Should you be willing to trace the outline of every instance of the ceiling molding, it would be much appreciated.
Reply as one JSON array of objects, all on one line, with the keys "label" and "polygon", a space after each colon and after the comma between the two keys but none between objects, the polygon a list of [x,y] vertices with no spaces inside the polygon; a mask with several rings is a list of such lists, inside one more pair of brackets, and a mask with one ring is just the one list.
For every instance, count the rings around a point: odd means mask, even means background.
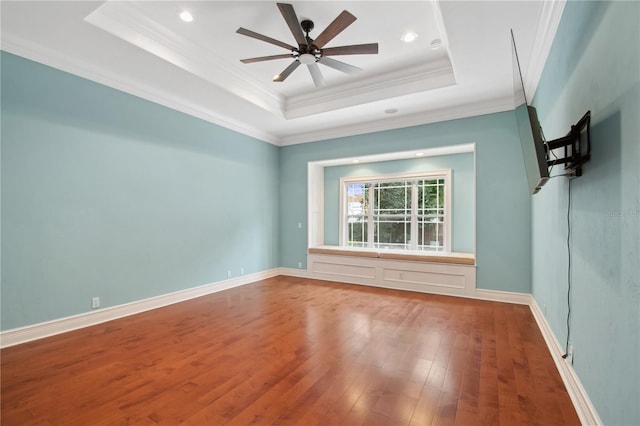
[{"label": "ceiling molding", "polygon": [[106,70],[83,61],[71,58],[56,51],[31,43],[8,34],[3,34],[2,41],[2,50],[95,82],[164,106],[204,120],[237,132],[277,146],[280,139],[274,135],[248,125],[244,122],[239,122],[217,113],[206,109],[201,106],[187,102],[182,98],[159,90],[143,83]]},{"label": "ceiling molding", "polygon": [[116,74],[82,61],[74,60],[67,56],[9,35],[4,35],[2,41],[2,50],[52,67],[170,108],[277,146],[283,146],[351,136],[427,124],[479,115],[505,111],[513,109],[513,99],[509,97],[453,107],[425,113],[424,112],[379,120],[368,121],[352,125],[336,127],[324,130],[279,137],[275,135],[247,125],[247,123],[231,120],[215,112],[206,110],[201,106],[189,103],[180,98]]},{"label": "ceiling molding", "polygon": [[[318,90],[305,90],[302,85],[289,92],[278,92],[275,87],[258,80],[253,72],[234,66],[236,56],[223,50],[212,52],[205,39],[196,37],[163,19],[161,14],[146,13],[143,3],[107,1],[92,7],[72,7],[73,2],[65,3],[76,15],[66,15],[52,7],[28,2],[8,2],[11,6],[3,10],[2,49],[176,110],[274,145],[288,145],[372,133],[509,110],[513,109],[512,99],[492,98],[506,94],[490,72],[499,61],[483,61],[477,57],[501,58],[491,46],[483,56],[477,54],[483,50],[476,48],[470,53],[464,43],[451,53],[440,7],[447,5],[451,27],[469,31],[465,22],[473,13],[486,10],[484,5],[469,9],[451,2],[434,1],[435,18],[445,49],[439,52],[415,50],[410,63],[409,56],[397,56],[403,60],[385,62],[358,75],[364,80],[345,80]],[[523,31],[530,54],[527,69],[523,71],[527,94],[533,98],[564,10],[565,0],[543,2],[522,2],[523,8],[506,8],[503,16],[500,7],[495,14],[490,14],[492,25],[486,32],[497,41],[497,30],[507,18]],[[83,37],[113,49],[123,46],[122,62],[111,64],[88,45],[77,48],[74,43]],[[386,115],[371,112],[374,106],[387,100],[403,102],[402,114]],[[468,63],[455,59],[464,54],[473,54],[474,61]],[[387,15],[374,13],[372,17],[386,23]],[[182,87],[201,91],[183,95]],[[180,79],[181,73],[191,74],[183,83]],[[206,95],[209,91],[220,96],[220,100]],[[57,21],[74,24],[67,26],[55,25]],[[233,99],[233,104],[225,105],[224,99]],[[35,21],[31,16],[32,12],[39,12]],[[89,21],[105,26],[102,30]],[[486,89],[487,82],[496,89]],[[248,119],[250,111],[257,115]],[[225,19],[225,14],[214,16]]]},{"label": "ceiling molding", "polygon": [[224,82],[223,88],[228,91],[272,113],[282,116],[283,112],[283,99],[257,82],[248,75],[226,65],[227,60],[195,43],[171,31],[149,18],[132,2],[109,1],[88,15],[84,20],[98,28],[124,40],[185,70],[219,87]]},{"label": "ceiling molding", "polygon": [[456,84],[451,63],[448,56],[435,61],[430,61],[417,66],[400,68],[393,71],[364,78],[356,82],[338,85],[288,98],[285,107],[285,117],[288,119],[301,117],[400,96],[434,89],[449,86]]},{"label": "ceiling molding", "polygon": [[456,83],[451,62],[446,54],[439,58],[428,59],[428,54],[418,65],[408,66],[398,65],[396,69],[366,77],[350,82],[318,89],[308,90],[299,95],[280,96],[273,92],[246,73],[231,66],[227,59],[204,47],[179,35],[144,14],[144,10],[132,2],[115,2],[111,1],[104,4],[90,14],[84,19],[90,24],[167,61],[272,113],[288,119],[297,118],[385,99],[452,85]]},{"label": "ceiling molding", "polygon": [[566,0],[544,1],[543,3],[542,10],[539,17],[535,40],[530,57],[531,59],[528,68],[525,72],[525,92],[530,103],[534,97],[556,34],[558,27],[560,23],[566,2]]},{"label": "ceiling molding", "polygon": [[513,96],[508,96],[470,104],[464,104],[434,111],[423,112],[380,120],[375,120],[344,126],[336,127],[320,131],[308,132],[282,137],[279,146],[285,146],[313,142],[378,132],[422,125],[476,116],[513,110]]}]

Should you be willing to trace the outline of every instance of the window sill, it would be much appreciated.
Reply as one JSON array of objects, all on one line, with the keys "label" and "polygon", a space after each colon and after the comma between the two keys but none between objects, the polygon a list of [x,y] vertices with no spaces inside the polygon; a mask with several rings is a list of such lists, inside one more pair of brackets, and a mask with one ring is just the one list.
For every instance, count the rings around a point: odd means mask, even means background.
[{"label": "window sill", "polygon": [[318,254],[361,257],[394,260],[423,262],[456,264],[467,265],[475,265],[475,255],[472,253],[431,253],[406,251],[392,250],[385,250],[361,248],[355,248],[336,246],[319,246],[308,248],[308,254]]}]

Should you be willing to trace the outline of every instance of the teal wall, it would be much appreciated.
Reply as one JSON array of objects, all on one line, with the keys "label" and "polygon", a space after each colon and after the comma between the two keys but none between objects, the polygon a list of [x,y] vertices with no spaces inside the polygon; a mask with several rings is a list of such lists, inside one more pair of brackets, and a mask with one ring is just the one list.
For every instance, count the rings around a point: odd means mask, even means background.
[{"label": "teal wall", "polygon": [[[533,102],[548,139],[560,137],[589,109],[592,113],[592,160],[584,166],[584,175],[571,182],[571,300],[570,339],[574,347],[574,368],[604,423],[610,425],[640,425],[640,330],[640,225],[640,2],[577,2],[569,1],[566,7]],[[569,183],[564,177],[550,180],[532,200],[533,229],[532,291],[559,341],[564,344],[567,334],[567,210]]]},{"label": "teal wall", "polygon": [[2,330],[9,329],[89,311],[91,297],[100,295],[103,308],[226,279],[228,269],[235,276],[266,270],[278,266],[278,177],[279,153],[276,147],[158,105],[4,52],[2,56],[2,178],[2,284]]},{"label": "teal wall", "polygon": [[340,201],[340,177],[377,176],[386,174],[419,172],[451,169],[452,207],[452,246],[451,251],[473,253],[475,249],[474,244],[474,225],[475,219],[474,214],[475,188],[474,153],[459,153],[461,154],[442,155],[411,159],[325,167],[324,172],[324,218],[325,244],[332,245],[339,245],[339,237]]},{"label": "teal wall", "polygon": [[[472,143],[476,143],[476,181],[477,187],[476,234],[477,288],[530,293],[531,218],[530,201],[515,118],[513,112],[500,113],[369,134],[289,146],[281,148],[280,165],[280,230],[280,266],[296,268],[298,263],[306,264],[307,234],[307,162],[314,161]],[[299,222],[304,224],[303,229],[296,228]]]}]

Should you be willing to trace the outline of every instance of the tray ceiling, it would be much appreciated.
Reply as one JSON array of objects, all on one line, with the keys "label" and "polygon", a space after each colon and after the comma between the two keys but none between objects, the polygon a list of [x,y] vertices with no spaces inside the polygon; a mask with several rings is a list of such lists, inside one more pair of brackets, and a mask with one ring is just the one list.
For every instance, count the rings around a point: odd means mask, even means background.
[{"label": "tray ceiling", "polygon": [[[65,2],[50,1],[42,2],[2,2],[2,49],[125,91],[278,145],[325,139],[513,109],[509,29],[514,29],[530,98],[533,93],[565,3],[528,1],[499,2],[373,1],[336,2],[326,1],[292,1],[299,19],[312,19],[316,25],[310,36],[315,37],[344,9],[358,18],[325,47],[379,42],[379,54],[334,57],[364,70],[351,76],[321,65],[327,85],[317,89],[304,65],[299,67],[283,82],[271,82],[272,78],[292,62],[290,58],[244,65],[239,59],[287,53],[283,48],[235,33],[240,26],[291,44],[296,44],[275,2],[259,1]],[[417,40],[408,44],[400,39],[407,32],[417,33]],[[187,10],[195,19],[185,23],[178,15]]]}]

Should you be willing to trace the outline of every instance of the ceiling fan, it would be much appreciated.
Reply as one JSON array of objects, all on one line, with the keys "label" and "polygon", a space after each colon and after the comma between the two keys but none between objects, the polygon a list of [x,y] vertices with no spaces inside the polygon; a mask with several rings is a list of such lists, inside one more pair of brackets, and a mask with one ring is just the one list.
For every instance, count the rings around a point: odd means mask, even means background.
[{"label": "ceiling fan", "polygon": [[273,78],[273,82],[282,82],[301,64],[307,65],[315,86],[320,88],[326,84],[318,63],[348,74],[353,74],[363,70],[360,68],[331,58],[329,56],[363,54],[378,54],[378,43],[351,45],[325,48],[324,46],[355,21],[357,18],[346,10],[342,12],[314,39],[310,39],[309,32],[314,29],[314,24],[310,19],[299,22],[292,4],[276,3],[297,44],[297,47],[241,27],[236,32],[289,50],[291,53],[285,54],[250,58],[240,60],[245,64],[278,59],[294,58],[293,62],[280,73]]}]

